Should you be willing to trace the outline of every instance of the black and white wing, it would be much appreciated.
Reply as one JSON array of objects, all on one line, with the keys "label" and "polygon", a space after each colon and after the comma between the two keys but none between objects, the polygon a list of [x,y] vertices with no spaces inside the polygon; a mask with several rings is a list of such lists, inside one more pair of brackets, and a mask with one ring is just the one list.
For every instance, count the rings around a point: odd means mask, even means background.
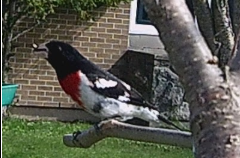
[{"label": "black and white wing", "polygon": [[99,71],[96,71],[85,75],[88,77],[89,81],[91,81],[93,85],[91,88],[96,92],[107,97],[117,99],[117,100],[131,104],[142,106],[150,107],[153,108],[152,106],[143,99],[141,94],[139,93],[129,85],[119,79],[113,75],[107,72],[101,70],[97,70]]}]

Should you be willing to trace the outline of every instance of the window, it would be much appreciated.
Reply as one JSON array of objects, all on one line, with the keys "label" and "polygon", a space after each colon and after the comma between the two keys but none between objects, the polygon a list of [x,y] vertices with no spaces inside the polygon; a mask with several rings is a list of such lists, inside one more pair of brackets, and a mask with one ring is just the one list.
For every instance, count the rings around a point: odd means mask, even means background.
[{"label": "window", "polygon": [[144,24],[151,25],[151,21],[150,21],[146,12],[144,8],[143,4],[141,0],[137,0],[137,4],[136,23],[139,24]]},{"label": "window", "polygon": [[158,33],[154,26],[152,25],[151,24],[150,20],[148,19],[147,14],[144,9],[144,7],[140,0],[133,0],[131,3],[130,20],[129,32],[130,34],[147,35],[158,35]]},{"label": "window", "polygon": [[[141,1],[142,0],[133,0],[131,3],[130,20],[129,34],[137,34],[142,35],[140,34],[149,35],[158,35],[158,33],[154,26],[153,26],[148,18],[147,14]],[[191,0],[186,0],[186,4],[187,4],[194,18],[192,2]],[[208,0],[209,5],[211,1],[212,0]],[[197,26],[197,22],[195,18],[195,20]]]}]

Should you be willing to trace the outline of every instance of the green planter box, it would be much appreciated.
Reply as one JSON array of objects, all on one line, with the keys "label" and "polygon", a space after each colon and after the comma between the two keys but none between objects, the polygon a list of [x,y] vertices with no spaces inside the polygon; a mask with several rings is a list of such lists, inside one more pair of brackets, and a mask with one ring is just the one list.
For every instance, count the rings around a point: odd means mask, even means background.
[{"label": "green planter box", "polygon": [[11,104],[12,104],[13,101],[17,90],[18,86],[17,84],[2,84],[2,106],[7,106]]}]

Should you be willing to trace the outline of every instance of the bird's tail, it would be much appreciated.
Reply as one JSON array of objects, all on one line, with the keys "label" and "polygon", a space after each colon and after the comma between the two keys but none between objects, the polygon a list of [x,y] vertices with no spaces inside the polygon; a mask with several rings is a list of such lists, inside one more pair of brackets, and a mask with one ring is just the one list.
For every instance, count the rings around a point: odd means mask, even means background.
[{"label": "bird's tail", "polygon": [[158,117],[159,120],[165,123],[174,127],[179,130],[184,130],[182,129],[166,118],[166,117],[159,114]]},{"label": "bird's tail", "polygon": [[147,106],[148,107],[155,111],[157,111],[157,114],[158,120],[163,122],[167,124],[172,126],[173,127],[174,127],[179,130],[184,130],[182,129],[169,120],[164,116],[163,116],[160,114],[159,113],[158,109],[156,108],[158,107],[156,107],[150,103],[146,101],[145,103]]}]

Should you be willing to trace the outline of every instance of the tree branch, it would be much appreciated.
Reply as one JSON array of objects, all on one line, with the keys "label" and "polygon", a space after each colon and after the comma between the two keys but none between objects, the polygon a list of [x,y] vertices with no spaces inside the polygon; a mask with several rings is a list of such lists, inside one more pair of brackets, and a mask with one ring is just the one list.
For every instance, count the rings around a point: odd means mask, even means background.
[{"label": "tree branch", "polygon": [[193,0],[193,4],[196,17],[197,15],[197,20],[199,27],[199,28],[211,51],[214,56],[217,56],[216,51],[215,39],[214,35],[213,24],[210,7],[209,8],[208,0]]},{"label": "tree branch", "polygon": [[238,34],[238,30],[240,26],[240,17],[239,19],[240,15],[240,1],[238,0],[229,0],[229,6],[231,11],[230,12],[232,19],[233,32],[236,34],[234,35]]},{"label": "tree branch", "polygon": [[234,47],[232,51],[232,60],[230,60],[230,71],[234,72],[238,72],[240,75],[240,24],[239,27],[238,32],[235,37]]},{"label": "tree branch", "polygon": [[113,137],[126,139],[138,141],[149,142],[154,143],[171,145],[185,147],[190,148],[192,147],[192,143],[191,135],[189,132],[185,132],[167,129],[155,128],[139,126],[132,125],[124,123],[119,122],[115,120],[108,120],[100,123],[97,128],[93,127],[85,131],[83,131],[77,136],[75,140],[74,139],[73,134],[68,134],[63,137],[63,141],[66,146],[71,147],[89,148],[91,146],[101,140],[108,137]]},{"label": "tree branch", "polygon": [[4,15],[5,20],[6,18],[7,26],[7,30],[9,33],[13,31],[12,30],[10,26],[11,26],[11,21],[12,21],[15,10],[15,8],[16,0],[11,0],[13,1],[9,1],[9,8],[7,10],[6,15]]},{"label": "tree branch", "polygon": [[2,19],[2,26],[4,31],[7,31],[7,24],[6,19],[5,21],[3,17]]},{"label": "tree branch", "polygon": [[[200,92],[205,88],[214,85],[218,85],[222,81],[220,69],[214,64],[207,64],[213,57],[204,40],[201,35],[197,29],[189,11],[184,1],[182,0],[172,0],[168,2],[167,0],[160,0],[157,6],[155,0],[151,0],[147,1],[145,0],[144,3],[150,19],[155,26],[159,33],[161,39],[165,46],[166,51],[168,52],[171,64],[175,67],[177,73],[184,84],[186,90],[189,90],[189,93],[191,96]],[[194,99],[198,96],[193,96]],[[216,83],[216,79],[218,79]]]},{"label": "tree branch", "polygon": [[4,17],[7,12],[8,9],[7,9],[9,6],[9,4],[7,0],[3,0],[5,1],[2,1],[2,19]]},{"label": "tree branch", "polygon": [[217,42],[220,43],[221,46],[218,53],[219,63],[219,67],[224,71],[226,65],[228,65],[228,63],[231,58],[232,48],[233,50],[234,44],[234,34],[232,28],[230,14],[229,9],[228,0],[212,0],[212,5],[213,15],[215,30],[215,37]]},{"label": "tree branch", "polygon": [[22,21],[26,16],[23,16],[27,13],[25,13],[22,11],[20,12],[16,15],[13,17],[12,23],[10,27],[13,28],[15,27],[13,26],[17,23]]},{"label": "tree branch", "polygon": [[14,36],[12,39],[12,41],[16,40],[16,39],[22,35],[23,35],[28,32],[35,28],[38,24],[39,26],[39,24],[37,21],[35,24],[28,28],[27,28],[24,30],[20,32],[15,35]]},{"label": "tree branch", "polygon": [[11,25],[8,27],[13,28],[14,28],[14,25],[18,22],[20,21],[27,15],[28,11],[28,5],[24,5],[23,2],[19,1],[17,1],[15,5],[14,12],[13,16],[12,14]]}]

